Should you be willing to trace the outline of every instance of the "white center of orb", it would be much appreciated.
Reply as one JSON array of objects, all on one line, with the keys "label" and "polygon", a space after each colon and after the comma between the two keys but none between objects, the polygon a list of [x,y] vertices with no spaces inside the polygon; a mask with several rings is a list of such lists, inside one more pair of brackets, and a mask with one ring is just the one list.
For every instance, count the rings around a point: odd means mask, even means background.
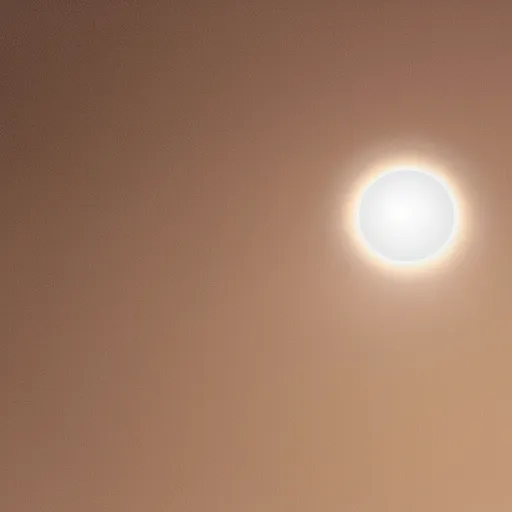
[{"label": "white center of orb", "polygon": [[452,194],[446,184],[434,174],[421,170],[404,168],[383,173],[363,189],[357,209],[357,229],[364,244],[371,253],[389,263],[396,264],[417,264],[437,258],[449,244],[455,235],[457,226],[457,207]]}]

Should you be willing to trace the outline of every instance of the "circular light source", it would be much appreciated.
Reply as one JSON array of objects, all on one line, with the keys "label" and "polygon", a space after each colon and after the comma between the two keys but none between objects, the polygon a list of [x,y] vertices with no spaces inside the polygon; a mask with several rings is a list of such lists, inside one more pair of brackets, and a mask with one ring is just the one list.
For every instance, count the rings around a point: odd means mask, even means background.
[{"label": "circular light source", "polygon": [[438,176],[432,173],[414,168],[404,167],[385,172],[379,175],[363,188],[357,203],[355,219],[358,236],[365,247],[372,255],[389,264],[396,265],[420,265],[439,258],[451,244],[456,234],[458,225],[458,216],[457,205],[453,195],[446,183]]}]

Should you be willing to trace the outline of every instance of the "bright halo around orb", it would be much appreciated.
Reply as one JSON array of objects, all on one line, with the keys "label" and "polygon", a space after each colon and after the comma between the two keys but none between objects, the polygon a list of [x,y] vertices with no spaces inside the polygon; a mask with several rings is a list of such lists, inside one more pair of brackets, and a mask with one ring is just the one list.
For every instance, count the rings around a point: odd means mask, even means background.
[{"label": "bright halo around orb", "polygon": [[362,187],[358,193],[352,218],[360,246],[367,254],[386,266],[401,267],[425,267],[444,259],[453,247],[460,230],[460,210],[455,192],[440,174],[413,166],[397,166],[377,174]]}]

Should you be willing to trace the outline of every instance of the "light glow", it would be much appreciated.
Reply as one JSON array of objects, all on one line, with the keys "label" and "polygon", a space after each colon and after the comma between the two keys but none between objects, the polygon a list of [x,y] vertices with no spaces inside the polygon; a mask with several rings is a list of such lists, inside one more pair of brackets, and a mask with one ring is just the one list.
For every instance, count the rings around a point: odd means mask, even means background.
[{"label": "light glow", "polygon": [[377,166],[357,183],[348,205],[349,211],[346,217],[352,236],[356,243],[358,252],[377,265],[390,269],[413,270],[437,267],[448,262],[459,247],[466,229],[464,205],[459,193],[447,174],[430,166],[407,162]]}]

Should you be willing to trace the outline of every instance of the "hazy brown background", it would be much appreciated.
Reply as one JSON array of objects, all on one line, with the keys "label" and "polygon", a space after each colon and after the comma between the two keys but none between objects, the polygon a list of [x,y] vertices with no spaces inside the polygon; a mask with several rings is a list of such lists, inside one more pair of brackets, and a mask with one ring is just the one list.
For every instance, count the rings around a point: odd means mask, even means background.
[{"label": "hazy brown background", "polygon": [[[512,506],[511,242],[510,157],[512,126],[512,9],[504,2],[424,2],[292,2],[126,2],[2,4],[1,17],[1,369],[0,510],[7,512],[113,512],[458,511],[508,511]],[[406,283],[374,272],[350,251],[346,238],[336,232],[334,207],[361,170],[355,164],[382,148],[412,139],[458,162],[454,172],[471,200],[475,236],[467,256],[445,274]]]}]

